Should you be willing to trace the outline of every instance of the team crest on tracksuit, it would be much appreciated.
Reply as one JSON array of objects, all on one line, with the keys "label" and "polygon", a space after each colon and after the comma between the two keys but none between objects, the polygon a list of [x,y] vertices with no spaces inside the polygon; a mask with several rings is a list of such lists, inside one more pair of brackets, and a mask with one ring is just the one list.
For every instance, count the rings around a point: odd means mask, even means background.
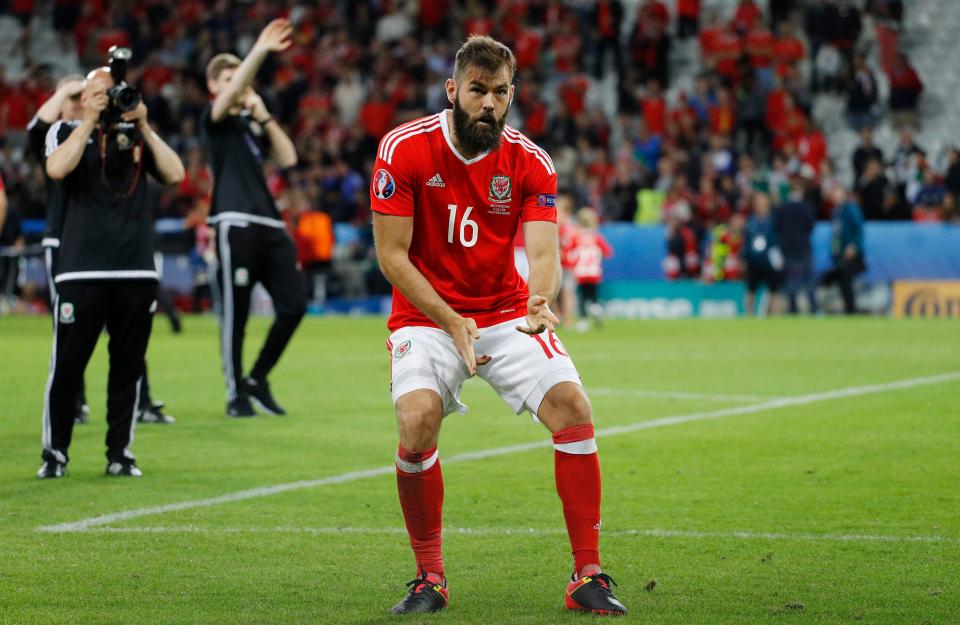
[{"label": "team crest on tracksuit", "polygon": [[65,324],[75,323],[75,308],[73,304],[69,302],[61,302],[59,309],[59,322]]}]

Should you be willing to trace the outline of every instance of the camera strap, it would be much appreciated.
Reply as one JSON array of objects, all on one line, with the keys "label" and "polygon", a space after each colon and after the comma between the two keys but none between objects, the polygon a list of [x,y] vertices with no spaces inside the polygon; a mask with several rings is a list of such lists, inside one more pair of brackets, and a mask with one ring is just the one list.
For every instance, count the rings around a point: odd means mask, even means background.
[{"label": "camera strap", "polygon": [[132,157],[136,169],[131,179],[125,192],[119,192],[113,188],[108,179],[106,172],[106,166],[107,146],[110,133],[105,131],[102,125],[98,127],[99,138],[98,139],[101,168],[101,179],[104,184],[113,194],[115,198],[125,198],[129,197],[134,193],[142,171],[142,161],[143,141],[142,139],[135,141],[132,147]]}]

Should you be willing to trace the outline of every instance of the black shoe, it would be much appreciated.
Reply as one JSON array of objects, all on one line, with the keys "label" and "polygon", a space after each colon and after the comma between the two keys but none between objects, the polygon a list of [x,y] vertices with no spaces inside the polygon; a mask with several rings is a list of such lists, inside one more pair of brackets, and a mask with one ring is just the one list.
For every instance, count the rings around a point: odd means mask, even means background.
[{"label": "black shoe", "polygon": [[442,583],[428,579],[428,575],[424,573],[419,578],[412,580],[406,584],[410,589],[406,597],[391,609],[392,614],[425,613],[438,612],[447,606],[448,600],[448,592],[445,578]]},{"label": "black shoe", "polygon": [[165,403],[157,401],[158,402],[151,402],[148,406],[138,409],[137,414],[137,422],[144,423],[172,424],[176,422],[175,417],[165,414],[162,409]]},{"label": "black shoe", "polygon": [[45,461],[36,474],[39,479],[45,479],[60,478],[66,476],[66,463],[62,463],[55,459],[50,459]]},{"label": "black shoe", "polygon": [[239,418],[254,417],[256,414],[251,404],[249,396],[244,395],[240,395],[229,401],[227,407],[227,416],[230,417]]},{"label": "black shoe", "polygon": [[125,459],[122,461],[107,462],[106,475],[110,476],[129,477],[140,477],[143,475],[142,471],[138,468],[133,460]]},{"label": "black shoe", "polygon": [[247,377],[244,381],[251,400],[257,408],[269,414],[276,416],[281,416],[286,415],[286,411],[282,407],[278,405],[271,394],[269,384],[265,379],[261,380],[257,380],[251,377]]},{"label": "black shoe", "polygon": [[574,577],[567,587],[565,594],[565,607],[570,610],[577,610],[602,615],[625,615],[628,609],[615,597],[610,587],[616,584],[609,575],[602,573],[593,575],[586,575],[579,578]]}]

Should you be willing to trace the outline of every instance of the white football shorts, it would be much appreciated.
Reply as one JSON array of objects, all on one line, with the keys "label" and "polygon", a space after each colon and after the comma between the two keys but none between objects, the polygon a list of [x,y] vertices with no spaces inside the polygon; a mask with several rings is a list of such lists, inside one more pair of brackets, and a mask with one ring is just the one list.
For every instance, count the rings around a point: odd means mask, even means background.
[{"label": "white football shorts", "polygon": [[[475,354],[492,356],[491,362],[478,368],[477,375],[488,383],[516,414],[527,409],[536,419],[536,412],[547,392],[556,384],[567,381],[581,384],[580,377],[564,347],[555,333],[548,331],[533,336],[518,332],[515,327],[526,323],[526,317],[480,329],[480,339],[474,342]],[[388,345],[391,352],[391,391],[394,404],[404,394],[420,389],[431,389],[442,397],[444,416],[454,412],[465,414],[468,408],[460,400],[462,385],[470,376],[450,336],[438,328],[413,326],[401,328],[389,336]]]}]

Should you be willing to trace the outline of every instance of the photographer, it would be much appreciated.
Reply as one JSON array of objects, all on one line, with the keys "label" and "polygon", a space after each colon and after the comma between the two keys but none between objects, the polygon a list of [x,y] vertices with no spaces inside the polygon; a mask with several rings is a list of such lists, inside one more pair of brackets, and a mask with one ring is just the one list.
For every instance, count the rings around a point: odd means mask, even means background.
[{"label": "photographer", "polygon": [[45,400],[42,465],[37,477],[52,478],[64,476],[73,426],[74,404],[83,371],[105,325],[109,335],[109,369],[107,411],[107,475],[141,476],[129,449],[145,354],[151,328],[158,278],[153,259],[153,228],[150,214],[146,172],[167,186],[180,183],[185,171],[177,155],[152,131],[147,121],[147,110],[136,91],[122,82],[125,61],[130,52],[123,56],[112,56],[111,68],[100,68],[89,73],[81,98],[83,113],[80,121],[57,121],[47,134],[45,168],[49,177],[60,182],[63,199],[60,253],[56,269],[55,332],[53,355]]}]

